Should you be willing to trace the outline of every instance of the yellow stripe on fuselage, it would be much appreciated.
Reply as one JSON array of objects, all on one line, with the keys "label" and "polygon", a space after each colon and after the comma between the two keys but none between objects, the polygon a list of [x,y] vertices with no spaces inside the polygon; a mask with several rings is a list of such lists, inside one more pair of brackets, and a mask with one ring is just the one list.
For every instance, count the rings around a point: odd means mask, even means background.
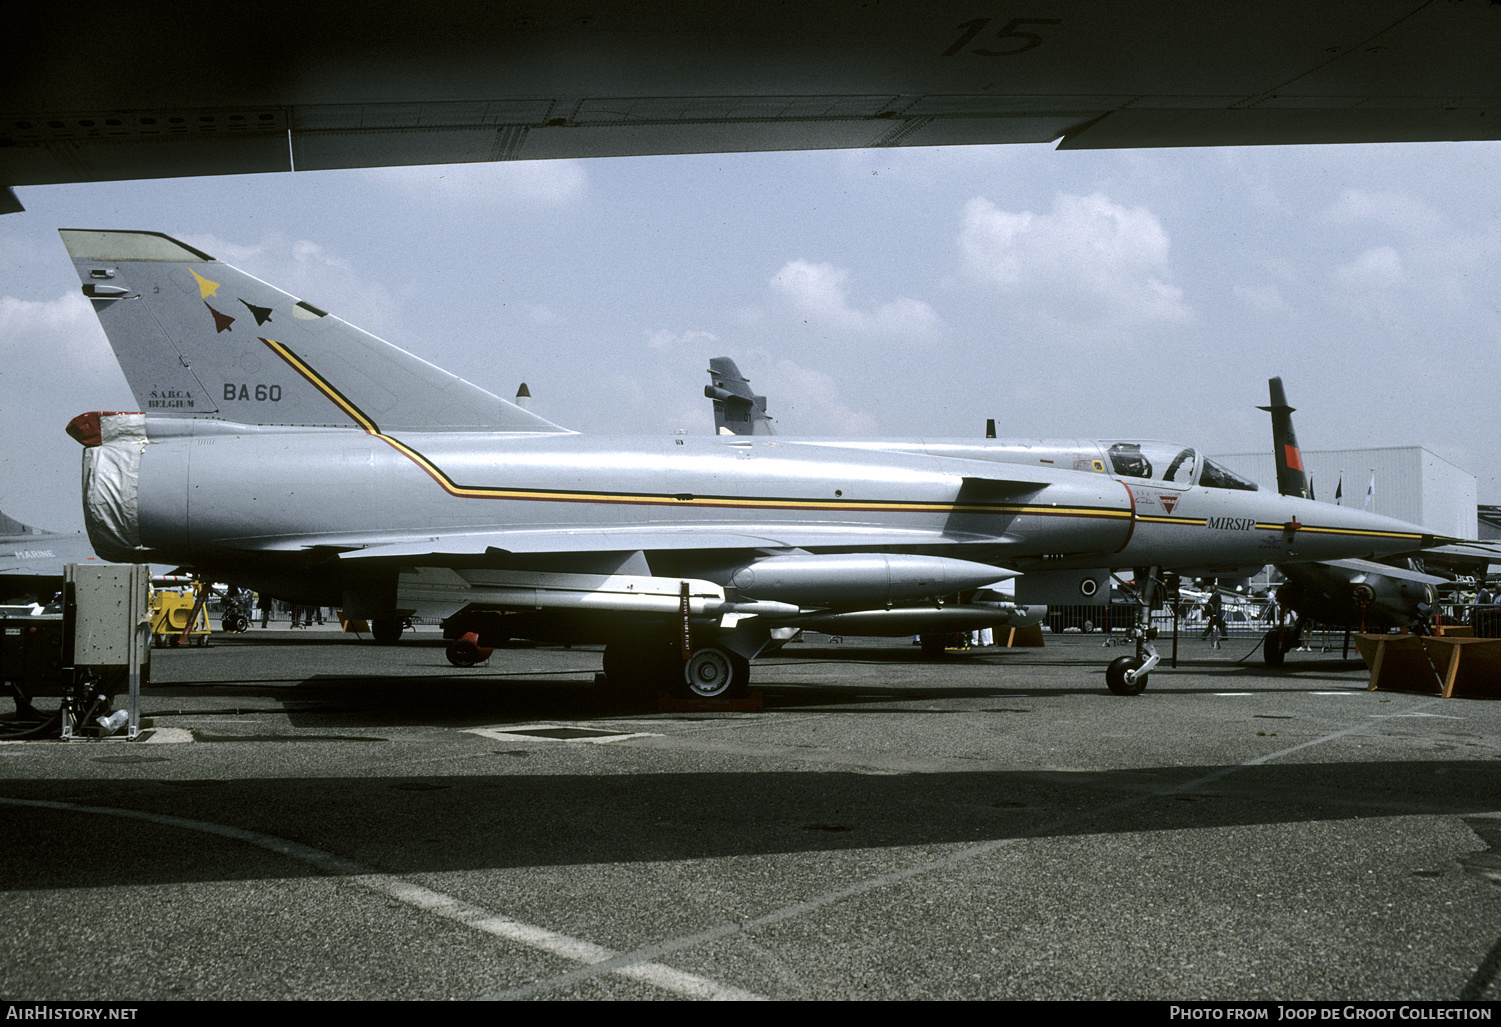
[{"label": "yellow stripe on fuselage", "polygon": [[755,509],[956,513],[1077,517],[1130,520],[1132,513],[1125,509],[1016,504],[998,504],[885,500],[811,500],[788,498],[680,495],[506,488],[458,485],[426,456],[405,443],[380,431],[375,422],[285,345],[269,339],[260,340],[368,434],[386,443],[424,470],[444,490],[455,497],[550,502],[578,502],[635,505],[663,505]]},{"label": "yellow stripe on fuselage", "polygon": [[[1300,523],[1294,531],[1318,534],[1411,540],[1421,541],[1424,537],[1421,533],[1391,532],[1368,529],[1308,525]],[[1206,528],[1206,518],[1193,518],[1147,515],[1137,515],[1137,521],[1143,524],[1159,524]],[[1288,529],[1285,522],[1256,522],[1252,530],[1284,532]]]}]

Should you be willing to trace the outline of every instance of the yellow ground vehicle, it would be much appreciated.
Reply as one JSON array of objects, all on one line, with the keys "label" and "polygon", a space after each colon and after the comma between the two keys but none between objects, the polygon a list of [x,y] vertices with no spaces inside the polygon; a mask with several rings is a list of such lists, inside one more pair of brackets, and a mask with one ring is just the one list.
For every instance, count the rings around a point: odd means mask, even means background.
[{"label": "yellow ground vehicle", "polygon": [[191,639],[191,644],[204,645],[211,631],[204,602],[208,591],[200,582],[192,591],[160,590],[153,592],[151,599],[153,645],[158,647],[179,645]]}]

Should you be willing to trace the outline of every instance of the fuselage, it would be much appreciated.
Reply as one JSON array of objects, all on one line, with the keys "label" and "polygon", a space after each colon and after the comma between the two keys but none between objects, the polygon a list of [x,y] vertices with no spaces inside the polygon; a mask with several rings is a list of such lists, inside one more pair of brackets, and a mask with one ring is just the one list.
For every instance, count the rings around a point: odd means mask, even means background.
[{"label": "fuselage", "polygon": [[[378,433],[355,429],[271,429],[218,424],[188,434],[179,421],[163,432],[149,422],[140,438],[110,444],[137,461],[134,508],[110,511],[98,496],[89,521],[96,548],[110,549],[109,535],[136,542],[129,558],[222,568],[247,581],[258,567],[284,573],[306,564],[327,584],[337,553],[471,533],[620,529],[754,531],[765,528],[845,533],[828,551],[930,552],[963,541],[963,558],[1024,570],[1039,568],[1164,566],[1209,569],[1409,551],[1424,544],[1421,529],[1398,521],[1260,490],[1205,485],[1213,465],[1188,448],[1137,475],[1120,474],[1119,446],[1087,441],[860,440],[775,437],[645,437],[457,432]],[[863,547],[846,536],[871,531],[873,544]],[[898,541],[876,537],[894,529],[911,534]],[[670,546],[681,568],[684,545]]]}]

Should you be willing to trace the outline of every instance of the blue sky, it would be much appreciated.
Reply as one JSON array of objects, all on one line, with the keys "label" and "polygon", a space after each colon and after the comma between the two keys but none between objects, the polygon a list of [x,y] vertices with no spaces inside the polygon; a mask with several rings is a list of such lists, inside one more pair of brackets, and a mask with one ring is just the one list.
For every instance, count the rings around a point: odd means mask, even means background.
[{"label": "blue sky", "polygon": [[710,432],[704,370],[711,356],[734,356],[788,434],[978,436],[991,416],[1004,436],[1167,437],[1220,453],[1269,448],[1265,379],[1283,375],[1305,449],[1423,445],[1478,476],[1481,502],[1501,503],[1495,378],[1501,335],[1501,204],[1493,184],[1501,144],[1470,143],[1084,152],[1015,146],[676,156],[283,174],[18,188],[27,212],[0,218],[0,510],[58,531],[79,529],[78,448],[61,430],[80,411],[136,408],[73,275],[57,227],[164,230],[507,398],[526,380],[543,417],[588,432]]}]

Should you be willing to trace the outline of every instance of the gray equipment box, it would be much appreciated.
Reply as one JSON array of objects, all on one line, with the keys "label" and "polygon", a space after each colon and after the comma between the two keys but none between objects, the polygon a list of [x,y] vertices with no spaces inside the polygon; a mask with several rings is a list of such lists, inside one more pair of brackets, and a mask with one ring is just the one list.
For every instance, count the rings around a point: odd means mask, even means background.
[{"label": "gray equipment box", "polygon": [[[139,732],[139,691],[149,672],[150,642],[149,567],[145,565],[70,564],[65,567],[64,636],[64,664],[79,670],[87,670],[105,678],[127,678],[129,689],[127,738],[135,739]],[[64,719],[63,737],[72,737],[71,724]]]}]

